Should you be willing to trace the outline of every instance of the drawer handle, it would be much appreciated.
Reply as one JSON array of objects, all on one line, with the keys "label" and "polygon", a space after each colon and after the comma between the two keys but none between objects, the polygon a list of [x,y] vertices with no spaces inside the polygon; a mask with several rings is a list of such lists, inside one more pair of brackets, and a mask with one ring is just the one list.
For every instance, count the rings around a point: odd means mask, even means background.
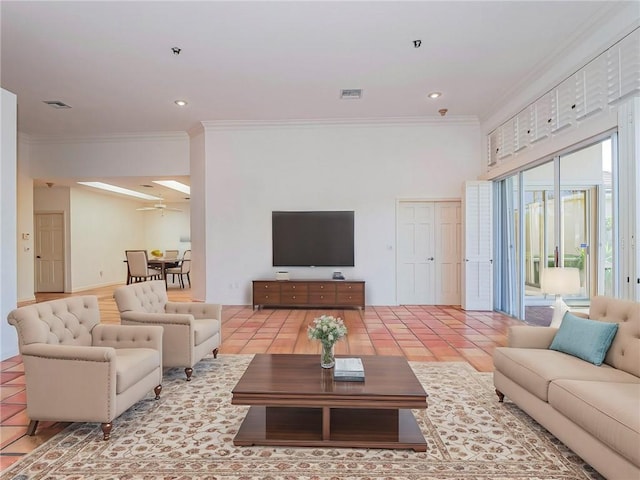
[{"label": "drawer handle", "polygon": [[267,289],[270,287],[267,285],[265,285],[264,288]]},{"label": "drawer handle", "polygon": [[324,296],[322,295],[319,297],[322,299],[324,299]]},{"label": "drawer handle", "polygon": [[322,289],[325,287],[322,285],[319,287]]},{"label": "drawer handle", "polygon": [[265,298],[269,298],[269,296],[267,295],[265,295]]},{"label": "drawer handle", "polygon": [[297,287],[294,285],[291,287],[294,289]]},{"label": "drawer handle", "polygon": [[294,299],[297,297],[294,295],[291,297]]},{"label": "drawer handle", "polygon": [[353,287],[349,285],[348,288],[349,289],[351,289]]},{"label": "drawer handle", "polygon": [[352,298],[352,296],[347,297],[351,300]]}]

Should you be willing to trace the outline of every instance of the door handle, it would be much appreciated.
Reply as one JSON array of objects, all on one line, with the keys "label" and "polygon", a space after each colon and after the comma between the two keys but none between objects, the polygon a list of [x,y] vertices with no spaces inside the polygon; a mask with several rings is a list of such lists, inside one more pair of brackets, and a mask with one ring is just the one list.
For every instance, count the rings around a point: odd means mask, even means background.
[{"label": "door handle", "polygon": [[38,255],[35,257],[39,259],[42,257],[39,255]]},{"label": "door handle", "polygon": [[426,259],[429,261],[433,261],[434,259],[434,257],[430,257]]}]

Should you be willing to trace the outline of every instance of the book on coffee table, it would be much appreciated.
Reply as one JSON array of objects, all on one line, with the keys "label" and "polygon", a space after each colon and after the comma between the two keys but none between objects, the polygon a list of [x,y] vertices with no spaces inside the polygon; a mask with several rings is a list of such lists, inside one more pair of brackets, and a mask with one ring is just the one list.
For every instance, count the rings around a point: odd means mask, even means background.
[{"label": "book on coffee table", "polygon": [[334,377],[334,381],[358,381],[363,382],[365,379],[364,369],[362,361],[360,358],[335,358]]}]

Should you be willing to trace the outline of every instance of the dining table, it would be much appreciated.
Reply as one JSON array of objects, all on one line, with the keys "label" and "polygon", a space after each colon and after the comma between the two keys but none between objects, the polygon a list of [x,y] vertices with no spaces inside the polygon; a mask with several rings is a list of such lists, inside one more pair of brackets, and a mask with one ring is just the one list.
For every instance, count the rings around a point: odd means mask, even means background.
[{"label": "dining table", "polygon": [[151,268],[157,268],[161,271],[161,275],[165,282],[165,286],[167,286],[167,276],[166,272],[168,268],[171,268],[179,265],[179,259],[175,258],[153,257],[148,257],[148,266]]}]

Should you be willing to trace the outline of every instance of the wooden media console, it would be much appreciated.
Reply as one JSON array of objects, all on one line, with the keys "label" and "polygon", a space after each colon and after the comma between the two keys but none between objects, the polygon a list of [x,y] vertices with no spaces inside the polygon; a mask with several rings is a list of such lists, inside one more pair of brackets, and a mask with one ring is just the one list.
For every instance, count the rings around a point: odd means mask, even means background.
[{"label": "wooden media console", "polygon": [[349,307],[365,308],[365,281],[326,280],[253,280],[252,301],[253,307],[330,307],[342,308]]}]

